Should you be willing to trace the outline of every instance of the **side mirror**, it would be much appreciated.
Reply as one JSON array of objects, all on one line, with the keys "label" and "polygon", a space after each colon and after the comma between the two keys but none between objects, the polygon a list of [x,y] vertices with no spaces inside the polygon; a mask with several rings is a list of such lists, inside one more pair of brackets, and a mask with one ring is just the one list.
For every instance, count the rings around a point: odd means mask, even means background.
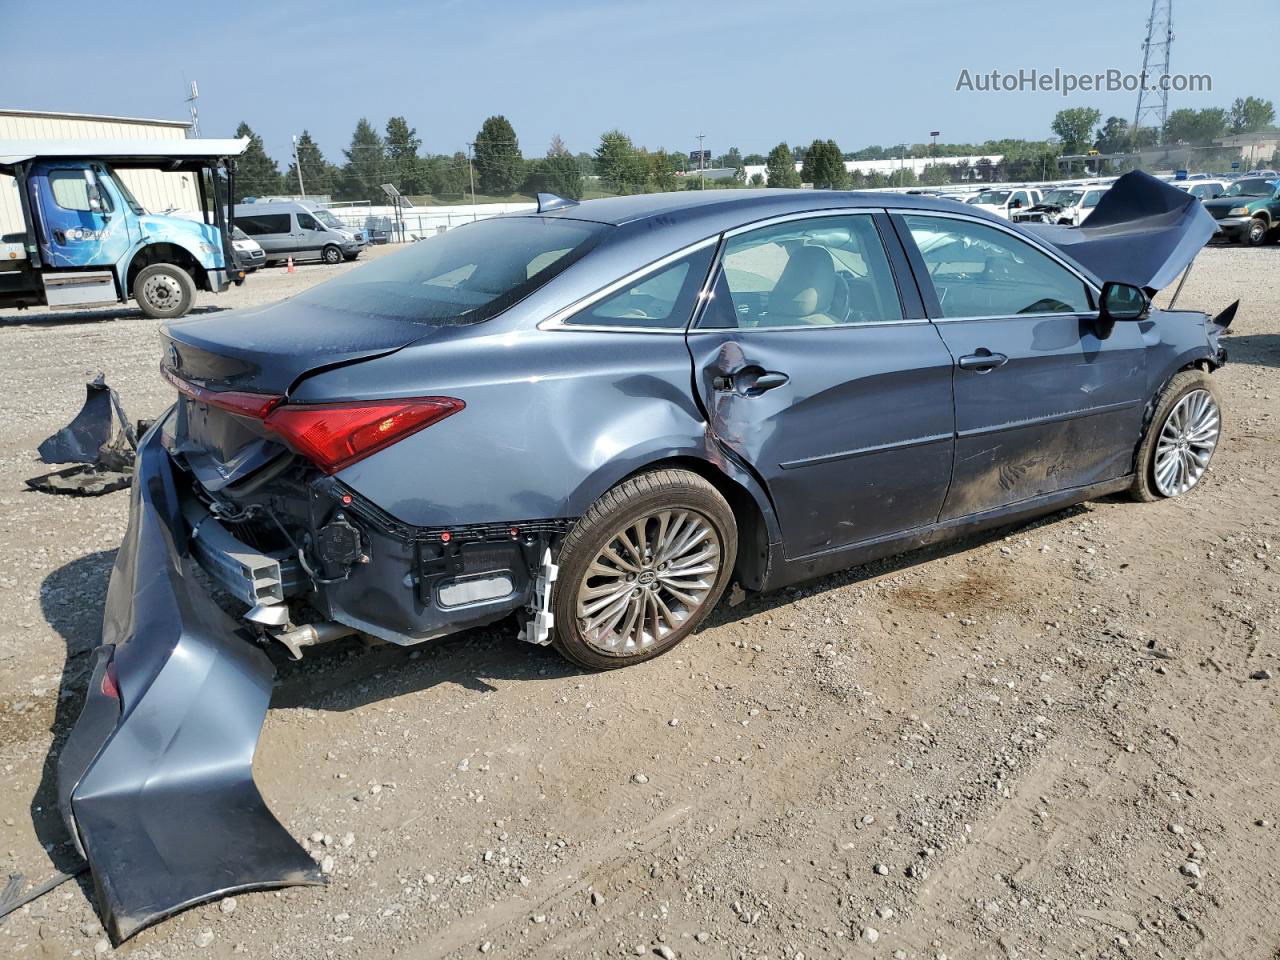
[{"label": "side mirror", "polygon": [[85,180],[86,196],[89,207],[92,212],[99,213],[105,212],[106,206],[100,184],[92,170],[85,169]]},{"label": "side mirror", "polygon": [[1099,313],[1100,319],[1114,321],[1140,321],[1149,315],[1151,307],[1150,299],[1142,289],[1132,285],[1114,281],[1104,283],[1101,295],[1101,303]]}]

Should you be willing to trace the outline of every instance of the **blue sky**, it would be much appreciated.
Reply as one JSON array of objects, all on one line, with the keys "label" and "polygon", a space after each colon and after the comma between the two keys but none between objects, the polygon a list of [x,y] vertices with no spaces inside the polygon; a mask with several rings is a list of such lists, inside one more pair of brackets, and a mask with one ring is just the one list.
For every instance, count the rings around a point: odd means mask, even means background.
[{"label": "blue sky", "polygon": [[[974,141],[1003,136],[1047,137],[1052,114],[1066,106],[1091,106],[1132,119],[1137,97],[1130,93],[957,93],[960,70],[1137,71],[1150,0],[1076,0],[1068,5],[1006,0],[735,0],[652,0],[644,3],[518,0],[267,0],[259,3],[134,0],[116,6],[59,0],[57,50],[44,45],[54,32],[47,5],[4,0],[0,60],[5,65],[2,107],[183,118],[186,80],[199,80],[202,135],[229,135],[242,118],[264,137],[268,151],[283,162],[293,133],[309,128],[330,160],[338,160],[360,115],[382,127],[390,115],[405,114],[432,153],[464,149],[486,115],[502,112],[513,122],[526,155],[539,155],[557,132],[572,150],[593,150],[602,131],[619,126],[641,145],[693,150],[698,132],[712,151],[765,152],[772,144],[832,137],[847,151],[873,143],[924,142],[930,130],[942,130],[943,140]],[[1171,94],[1171,108],[1222,105],[1250,93],[1280,101],[1280,74],[1271,55],[1246,55],[1249,39],[1280,36],[1280,2],[1261,0],[1235,13],[1229,4],[1175,2],[1174,72],[1212,74],[1212,93]]]}]

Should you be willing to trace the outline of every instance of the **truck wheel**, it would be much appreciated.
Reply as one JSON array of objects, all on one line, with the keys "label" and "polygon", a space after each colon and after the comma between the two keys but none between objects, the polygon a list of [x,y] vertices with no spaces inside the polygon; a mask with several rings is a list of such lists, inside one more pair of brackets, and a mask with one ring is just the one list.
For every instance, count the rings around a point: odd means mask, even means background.
[{"label": "truck wheel", "polygon": [[1250,222],[1245,233],[1245,242],[1250,246],[1262,246],[1268,242],[1270,231],[1268,222],[1263,217],[1253,217]]},{"label": "truck wheel", "polygon": [[156,263],[143,268],[135,278],[132,290],[133,298],[146,316],[157,319],[170,319],[180,317],[187,313],[195,299],[195,285],[190,275],[181,267],[171,263]]},{"label": "truck wheel", "polygon": [[332,265],[340,263],[343,257],[341,249],[335,245],[328,245],[323,248],[321,257],[324,263]]},{"label": "truck wheel", "polygon": [[737,530],[732,510],[717,489],[699,475],[676,468],[640,474],[609,491],[580,518],[566,537],[559,553],[560,573],[554,589],[555,646],[567,659],[587,669],[610,669],[645,661],[668,651],[691,633],[718,602],[733,571],[737,548]]}]

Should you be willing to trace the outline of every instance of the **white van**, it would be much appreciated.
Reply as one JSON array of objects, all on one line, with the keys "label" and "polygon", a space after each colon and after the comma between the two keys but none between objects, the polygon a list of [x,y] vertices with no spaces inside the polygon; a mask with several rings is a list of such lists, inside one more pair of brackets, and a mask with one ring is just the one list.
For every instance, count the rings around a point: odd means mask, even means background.
[{"label": "white van", "polygon": [[330,211],[311,208],[299,202],[267,202],[235,205],[235,225],[262,246],[267,264],[281,262],[290,257],[296,259],[318,259],[329,264],[356,259],[365,246],[366,240],[363,231],[347,228]]}]

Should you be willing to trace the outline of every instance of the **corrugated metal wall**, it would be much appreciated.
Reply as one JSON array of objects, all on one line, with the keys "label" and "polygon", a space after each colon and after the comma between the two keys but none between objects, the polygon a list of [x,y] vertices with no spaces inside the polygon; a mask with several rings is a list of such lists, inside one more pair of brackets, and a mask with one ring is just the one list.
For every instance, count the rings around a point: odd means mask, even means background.
[{"label": "corrugated metal wall", "polygon": [[[112,118],[65,116],[0,110],[0,141],[16,139],[64,139],[87,140],[102,139],[179,140],[186,139],[186,124]],[[122,172],[121,177],[147,211],[159,213],[171,208],[193,210],[198,209],[198,192],[192,176],[185,174],[174,174],[148,170]],[[18,232],[24,229],[15,181],[10,177],[0,176],[0,234]]]}]

